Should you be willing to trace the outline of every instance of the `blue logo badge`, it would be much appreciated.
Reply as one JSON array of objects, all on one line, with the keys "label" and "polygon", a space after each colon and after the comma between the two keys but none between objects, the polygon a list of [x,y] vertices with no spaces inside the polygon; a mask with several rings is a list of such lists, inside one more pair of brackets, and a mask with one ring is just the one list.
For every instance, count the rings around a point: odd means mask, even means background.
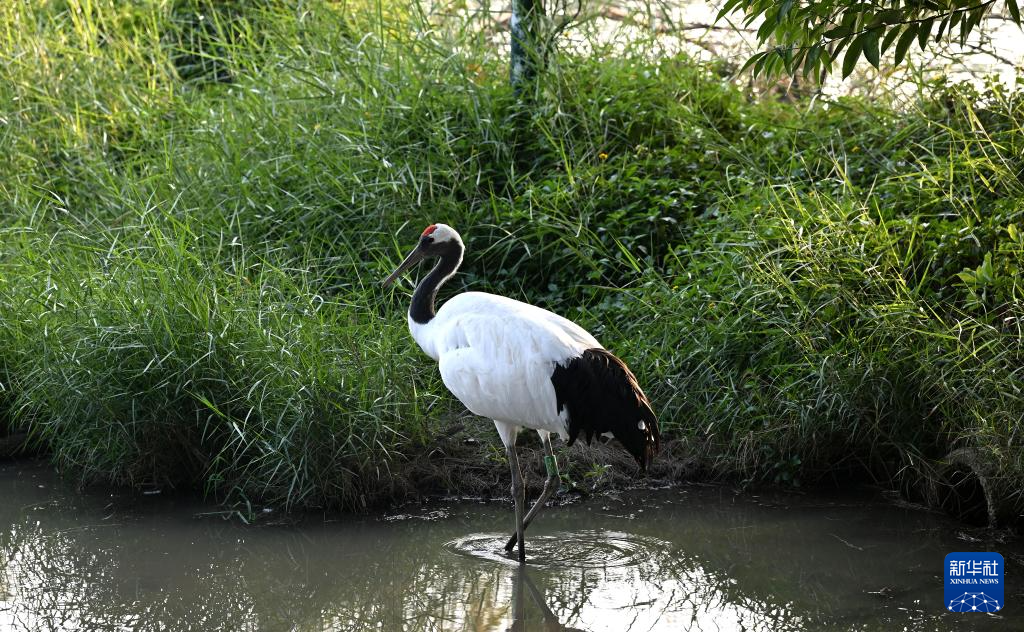
[{"label": "blue logo badge", "polygon": [[998,612],[1004,607],[1004,559],[999,553],[987,552],[954,552],[947,555],[945,559],[945,569],[944,600],[947,610],[958,612]]}]

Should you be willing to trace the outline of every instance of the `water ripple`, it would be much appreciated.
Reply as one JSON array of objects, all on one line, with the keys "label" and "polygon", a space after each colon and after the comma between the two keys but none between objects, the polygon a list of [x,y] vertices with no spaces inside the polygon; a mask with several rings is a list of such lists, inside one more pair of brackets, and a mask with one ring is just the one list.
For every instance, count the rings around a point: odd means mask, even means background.
[{"label": "water ripple", "polygon": [[[527,535],[526,542],[527,563],[536,568],[600,568],[636,566],[658,558],[669,550],[670,544],[656,538],[615,531],[584,530],[559,532],[540,535]],[[513,566],[518,565],[517,557],[505,553],[504,546],[508,538],[508,533],[475,533],[447,542],[445,548],[460,555]]]}]

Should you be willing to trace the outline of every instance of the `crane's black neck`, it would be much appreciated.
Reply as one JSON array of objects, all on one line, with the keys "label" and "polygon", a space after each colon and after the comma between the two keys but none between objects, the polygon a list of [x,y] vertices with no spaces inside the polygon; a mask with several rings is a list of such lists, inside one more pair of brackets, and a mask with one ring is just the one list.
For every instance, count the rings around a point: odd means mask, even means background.
[{"label": "crane's black neck", "polygon": [[464,249],[463,244],[456,240],[452,240],[437,244],[431,247],[431,254],[439,257],[439,261],[426,277],[420,281],[414,292],[409,314],[413,321],[420,324],[425,324],[432,320],[436,314],[434,304],[438,290],[445,281],[455,273],[461,263]]}]

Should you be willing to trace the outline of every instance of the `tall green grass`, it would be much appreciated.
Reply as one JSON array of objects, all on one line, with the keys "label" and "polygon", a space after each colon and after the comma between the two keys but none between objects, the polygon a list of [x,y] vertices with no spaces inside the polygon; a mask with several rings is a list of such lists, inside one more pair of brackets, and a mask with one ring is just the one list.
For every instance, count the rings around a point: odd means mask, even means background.
[{"label": "tall green grass", "polygon": [[225,499],[294,506],[364,507],[418,487],[413,471],[460,411],[405,331],[406,292],[382,293],[377,285],[426,223],[442,220],[462,230],[470,251],[454,289],[487,289],[547,306],[581,322],[634,367],[660,412],[664,428],[711,474],[800,484],[851,471],[914,487],[957,446],[979,449],[1008,481],[1024,478],[1020,430],[1020,270],[1024,115],[1020,91],[924,86],[917,109],[896,111],[882,102],[752,103],[716,66],[654,55],[649,41],[581,56],[560,54],[526,112],[511,99],[502,51],[480,30],[398,4],[258,3],[68,1],[3,7],[0,69],[2,253],[0,352],[8,423],[28,428],[57,464],[93,480],[202,487]]},{"label": "tall green grass", "polygon": [[16,415],[62,466],[73,468],[89,478],[143,486],[198,485],[272,503],[304,504],[331,501],[357,507],[406,482],[388,480],[387,465],[404,459],[403,449],[425,441],[437,400],[432,375],[418,371],[413,363],[389,361],[408,352],[405,338],[375,307],[374,290],[356,286],[342,290],[319,287],[306,271],[275,266],[264,255],[223,244],[205,249],[194,233],[171,219],[146,217],[118,240],[25,230],[16,235],[18,250],[9,251],[4,298],[9,307],[3,330]]}]

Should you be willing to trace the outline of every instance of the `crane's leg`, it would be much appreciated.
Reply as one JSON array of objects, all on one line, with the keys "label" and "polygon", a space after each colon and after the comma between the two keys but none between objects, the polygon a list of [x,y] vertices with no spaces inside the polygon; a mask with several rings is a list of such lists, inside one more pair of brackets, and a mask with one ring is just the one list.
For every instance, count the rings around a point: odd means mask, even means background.
[{"label": "crane's leg", "polygon": [[[512,492],[515,506],[516,532],[519,544],[518,551],[518,557],[521,564],[525,564],[525,548],[523,535],[525,527],[524,522],[525,489],[519,462],[513,441],[506,448],[512,476]],[[510,552],[512,548],[507,546],[506,550]]]},{"label": "crane's leg", "polygon": [[[547,475],[542,493],[523,520],[523,530],[525,530],[558,488],[560,478],[557,464],[550,438],[550,433],[539,431],[545,451],[545,463]],[[522,536],[518,531],[510,537],[506,545],[506,551],[511,551]]]}]

